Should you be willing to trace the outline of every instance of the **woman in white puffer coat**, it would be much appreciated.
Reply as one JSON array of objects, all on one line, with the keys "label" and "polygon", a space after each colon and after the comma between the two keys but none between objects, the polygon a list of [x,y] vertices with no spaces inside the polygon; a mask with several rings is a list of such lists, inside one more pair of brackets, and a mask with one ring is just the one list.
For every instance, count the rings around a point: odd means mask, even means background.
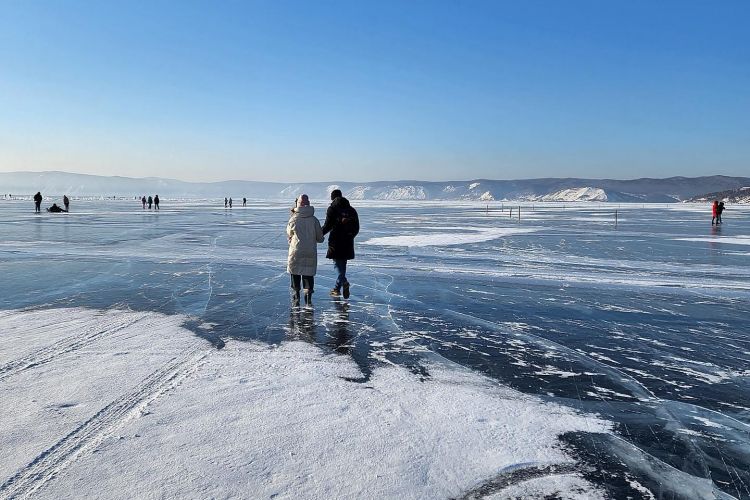
[{"label": "woman in white puffer coat", "polygon": [[287,233],[289,241],[288,263],[287,270],[291,276],[291,287],[294,292],[294,304],[299,304],[301,286],[305,288],[305,303],[310,305],[314,286],[314,276],[317,270],[317,245],[325,240],[319,220],[314,215],[314,207],[310,206],[309,197],[304,193],[296,201],[296,206],[292,210],[292,214],[287,225]]}]

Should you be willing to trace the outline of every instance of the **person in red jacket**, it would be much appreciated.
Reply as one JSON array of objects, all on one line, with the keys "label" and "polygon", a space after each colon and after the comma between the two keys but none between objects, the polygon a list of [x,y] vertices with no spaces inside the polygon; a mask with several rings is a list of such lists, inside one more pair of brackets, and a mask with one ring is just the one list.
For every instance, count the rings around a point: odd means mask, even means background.
[{"label": "person in red jacket", "polygon": [[714,200],[713,204],[712,205],[712,224],[713,226],[716,222],[718,225],[718,200]]}]

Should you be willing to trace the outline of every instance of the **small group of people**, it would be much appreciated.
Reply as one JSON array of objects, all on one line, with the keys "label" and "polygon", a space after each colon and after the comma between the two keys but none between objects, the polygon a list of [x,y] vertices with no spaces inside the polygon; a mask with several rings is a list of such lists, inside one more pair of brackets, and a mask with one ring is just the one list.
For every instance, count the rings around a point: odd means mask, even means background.
[{"label": "small group of people", "polygon": [[722,214],[725,208],[724,202],[719,202],[718,200],[714,200],[712,207],[712,227],[715,223],[717,225],[722,224]]},{"label": "small group of people", "polygon": [[[61,207],[54,203],[50,207],[46,208],[46,211],[52,213],[65,213],[69,212],[70,201],[67,195],[63,195],[63,202],[64,208]],[[41,204],[43,200],[43,195],[42,197],[41,192],[37,192],[33,198],[35,205],[35,213],[41,213]]]},{"label": "small group of people", "polygon": [[141,200],[143,209],[145,210],[147,206],[150,211],[153,205],[155,210],[159,210],[159,204],[160,202],[158,194],[153,197],[149,195],[148,197],[142,196]]},{"label": "small group of people", "polygon": [[315,216],[314,208],[310,203],[308,195],[303,194],[296,199],[286,228],[289,244],[287,271],[290,275],[293,305],[299,306],[301,291],[304,290],[304,300],[306,305],[311,305],[314,288],[314,277],[317,271],[317,244],[324,242],[324,236],[329,233],[326,257],[332,260],[337,277],[335,284],[329,294],[334,297],[350,298],[350,284],[346,276],[347,262],[355,258],[354,247],[354,240],[360,229],[358,214],[338,188],[331,192],[331,203],[327,210],[323,226]]},{"label": "small group of people", "polygon": [[[225,208],[232,208],[233,202],[232,198],[230,196],[229,198],[225,197]],[[247,198],[243,197],[242,202],[242,206],[245,207],[247,206]]]}]

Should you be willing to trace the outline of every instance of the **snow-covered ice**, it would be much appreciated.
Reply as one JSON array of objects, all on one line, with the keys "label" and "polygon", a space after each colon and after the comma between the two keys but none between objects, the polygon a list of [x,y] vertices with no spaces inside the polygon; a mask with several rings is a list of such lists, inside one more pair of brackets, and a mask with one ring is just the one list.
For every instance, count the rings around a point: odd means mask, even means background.
[{"label": "snow-covered ice", "polygon": [[716,243],[750,246],[750,235],[742,235],[728,236],[716,235],[712,237],[696,237],[676,238],[680,241],[692,241]]},{"label": "snow-covered ice", "polygon": [[[37,335],[33,346],[27,345],[27,363],[4,375],[3,448],[16,450],[13,460],[3,464],[3,477],[16,476],[3,493],[26,494],[40,486],[40,497],[101,496],[122,498],[145,497],[155,493],[170,497],[241,497],[252,491],[252,497],[442,497],[459,495],[514,464],[568,464],[573,462],[556,439],[559,434],[572,431],[609,432],[610,423],[508,388],[480,374],[438,360],[424,364],[428,378],[389,364],[375,368],[367,381],[351,358],[325,352],[308,343],[295,339],[276,347],[256,342],[235,342],[218,351],[178,324],[187,318],[109,310],[105,313],[83,309],[53,309],[37,312],[11,312],[0,319],[0,330],[10,333],[7,340],[27,340],[13,325],[22,320],[28,330],[48,332],[51,317],[65,318],[51,338]],[[103,332],[86,346],[64,352],[71,339],[81,340],[81,331]],[[45,360],[39,352],[56,350],[56,359]],[[110,399],[127,402],[111,412]],[[148,342],[157,329],[159,341]],[[88,411],[96,414],[81,424]],[[46,452],[39,464],[33,461]],[[34,370],[34,363],[47,367]]]},{"label": "snow-covered ice", "polygon": [[468,231],[457,228],[456,231],[448,233],[441,232],[421,233],[409,235],[390,236],[386,236],[368,239],[362,243],[368,245],[413,247],[442,246],[460,245],[470,243],[476,243],[488,241],[511,235],[529,233],[537,231],[539,229],[531,228],[495,228],[487,229],[481,228]]},{"label": "snow-covered ice", "polygon": [[[289,308],[284,227],[288,206],[256,202],[226,211],[221,203],[163,200],[161,213],[143,211],[135,201],[77,201],[70,214],[35,216],[26,204],[0,200],[0,267],[4,280],[0,303],[0,450],[0,499],[31,494],[44,498],[92,497],[515,498],[750,498],[750,340],[746,324],[750,301],[748,253],[734,251],[750,232],[750,209],[732,206],[722,227],[710,227],[710,207],[693,205],[522,204],[521,220],[502,203],[357,202],[363,229],[350,271],[353,298],[345,302],[325,296],[334,274],[321,254],[314,309]],[[321,213],[326,200],[313,200]]]}]

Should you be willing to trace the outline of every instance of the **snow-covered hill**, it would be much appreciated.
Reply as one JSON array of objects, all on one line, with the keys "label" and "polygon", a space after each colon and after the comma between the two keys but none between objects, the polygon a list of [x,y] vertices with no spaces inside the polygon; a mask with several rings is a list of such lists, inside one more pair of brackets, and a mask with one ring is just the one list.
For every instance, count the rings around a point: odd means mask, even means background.
[{"label": "snow-covered hill", "polygon": [[7,194],[30,196],[38,191],[49,196],[104,197],[108,196],[131,197],[158,194],[163,198],[221,198],[225,197],[258,199],[291,200],[304,192],[314,199],[327,199],[332,189],[339,188],[352,200],[458,200],[490,202],[494,200],[636,202],[676,202],[692,198],[707,192],[739,191],[743,186],[750,186],[750,178],[718,176],[692,178],[678,177],[663,179],[637,179],[631,180],[556,178],[505,180],[476,179],[461,181],[431,182],[412,180],[357,183],[351,182],[323,182],[277,183],[232,180],[219,182],[199,183],[152,177],[148,178],[108,177],[60,172],[15,172],[0,174],[0,198]]},{"label": "snow-covered hill", "polygon": [[586,187],[580,187],[560,190],[543,196],[538,199],[541,201],[578,202],[579,201],[595,201],[604,202],[608,200],[607,194],[602,188]]},{"label": "snow-covered hill", "polygon": [[709,202],[715,200],[723,201],[729,203],[750,204],[750,186],[744,186],[738,189],[709,193],[697,196],[687,201],[694,202]]}]

